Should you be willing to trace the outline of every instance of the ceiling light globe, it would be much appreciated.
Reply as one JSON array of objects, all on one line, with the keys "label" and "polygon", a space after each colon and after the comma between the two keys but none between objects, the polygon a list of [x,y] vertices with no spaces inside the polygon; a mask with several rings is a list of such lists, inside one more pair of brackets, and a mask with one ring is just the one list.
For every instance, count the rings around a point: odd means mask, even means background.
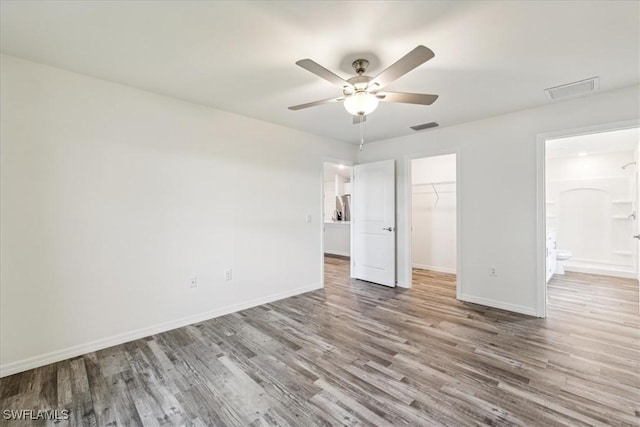
[{"label": "ceiling light globe", "polygon": [[360,116],[367,115],[374,111],[377,107],[379,102],[378,98],[376,96],[363,91],[359,91],[354,94],[346,98],[344,102],[345,109],[351,114],[355,116]]}]

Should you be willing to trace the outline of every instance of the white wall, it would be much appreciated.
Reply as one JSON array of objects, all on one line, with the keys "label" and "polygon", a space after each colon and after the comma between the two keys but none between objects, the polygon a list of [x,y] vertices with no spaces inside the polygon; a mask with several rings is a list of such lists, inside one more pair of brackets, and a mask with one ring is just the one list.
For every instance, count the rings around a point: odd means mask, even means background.
[{"label": "white wall", "polygon": [[412,267],[448,273],[456,273],[456,193],[455,189],[456,171],[456,154],[445,155],[415,159],[411,160],[412,192],[412,230],[411,249]]},{"label": "white wall", "polygon": [[635,223],[629,216],[634,210],[636,166],[631,166],[624,170],[620,166],[635,161],[635,151],[593,154],[583,156],[548,158],[546,162],[546,198],[547,230],[556,230],[558,249],[570,250],[573,255],[565,264],[565,270],[597,274],[603,274],[635,278],[636,272],[634,231]]},{"label": "white wall", "polygon": [[344,177],[340,175],[335,175],[335,193],[337,196],[341,196],[345,194],[345,184],[348,180]]},{"label": "white wall", "polygon": [[[418,133],[409,136],[366,144],[359,157],[360,163],[392,158],[396,159],[397,186],[398,238],[397,262],[400,286],[407,286],[410,282],[410,260],[407,256],[408,232],[406,209],[408,156],[440,154],[444,151],[458,150],[460,167],[457,187],[461,200],[458,210],[460,217],[460,247],[462,262],[458,275],[461,285],[458,290],[460,299],[531,314],[541,314],[542,307],[537,307],[536,289],[537,257],[545,255],[536,253],[537,234],[536,225],[536,139],[539,134],[640,118],[638,85],[562,102],[555,102],[543,107],[516,112],[473,122]],[[495,267],[497,276],[489,277],[489,267]]]},{"label": "white wall", "polygon": [[[240,116],[2,55],[1,84],[1,236],[0,371],[4,375],[263,302],[321,287],[321,182],[323,157],[355,159],[357,147]],[[233,267],[233,281],[223,281],[224,269]],[[189,289],[187,280],[197,274],[199,288]],[[311,223],[305,222],[308,213],[314,215]]]}]

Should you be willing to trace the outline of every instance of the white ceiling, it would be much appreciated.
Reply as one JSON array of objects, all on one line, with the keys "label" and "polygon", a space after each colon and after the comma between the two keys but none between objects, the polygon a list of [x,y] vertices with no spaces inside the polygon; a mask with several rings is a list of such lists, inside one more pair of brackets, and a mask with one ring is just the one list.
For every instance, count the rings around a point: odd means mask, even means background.
[{"label": "white ceiling", "polygon": [[341,105],[326,105],[299,111],[288,111],[288,106],[341,95],[339,89],[295,65],[296,60],[310,58],[345,78],[352,74],[350,63],[360,56],[372,62],[367,73],[374,76],[420,43],[435,51],[435,58],[388,86],[388,90],[439,94],[440,98],[431,106],[382,103],[366,122],[366,140],[372,141],[413,133],[408,126],[434,121],[446,126],[549,103],[542,89],[600,75],[600,92],[640,83],[640,11],[638,2],[586,1],[487,2],[417,1],[330,2],[114,1],[5,1],[1,1],[1,50],[5,53],[294,128],[350,142],[359,142],[359,130]]},{"label": "white ceiling", "polygon": [[573,157],[583,155],[629,151],[633,151],[637,150],[640,144],[640,127],[621,130],[588,134],[555,139],[547,141],[546,146],[546,158]]}]

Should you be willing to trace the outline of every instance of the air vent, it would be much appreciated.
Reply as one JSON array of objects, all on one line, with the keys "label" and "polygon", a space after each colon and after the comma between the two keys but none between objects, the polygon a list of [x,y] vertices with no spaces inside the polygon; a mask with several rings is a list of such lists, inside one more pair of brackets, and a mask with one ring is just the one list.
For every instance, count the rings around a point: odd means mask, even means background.
[{"label": "air vent", "polygon": [[440,125],[436,122],[430,122],[422,124],[421,124],[409,127],[412,129],[416,131],[418,131],[436,127],[437,127]]},{"label": "air vent", "polygon": [[548,97],[553,100],[567,97],[571,97],[588,93],[597,90],[599,86],[599,77],[593,77],[591,78],[554,87],[545,89]]}]

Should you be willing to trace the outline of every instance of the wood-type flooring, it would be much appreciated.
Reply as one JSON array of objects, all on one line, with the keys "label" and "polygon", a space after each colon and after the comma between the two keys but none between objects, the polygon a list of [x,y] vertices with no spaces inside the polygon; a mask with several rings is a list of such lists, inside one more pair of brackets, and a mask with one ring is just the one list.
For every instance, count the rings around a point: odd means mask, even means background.
[{"label": "wood-type flooring", "polygon": [[[539,319],[455,300],[455,276],[415,269],[413,289],[393,289],[348,278],[348,261],[326,257],[326,288],[17,374],[0,380],[0,424],[10,426],[38,425],[75,426],[333,426],[472,426],[476,425],[573,426],[640,426],[640,342],[637,281],[573,273],[550,281],[548,319]],[[69,410],[68,421],[6,421],[4,410]]]}]

